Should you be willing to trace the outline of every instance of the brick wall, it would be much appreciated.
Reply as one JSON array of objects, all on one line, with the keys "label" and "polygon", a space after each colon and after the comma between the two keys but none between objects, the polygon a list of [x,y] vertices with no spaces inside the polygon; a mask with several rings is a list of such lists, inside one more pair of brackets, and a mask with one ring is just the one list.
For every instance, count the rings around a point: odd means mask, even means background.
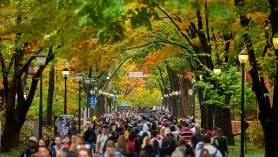
[{"label": "brick wall", "polygon": [[[232,130],[233,134],[240,133],[241,131],[241,122],[239,121],[232,121]],[[255,126],[255,125],[254,121],[248,121],[249,125],[249,129],[248,127],[247,132],[248,130],[252,130]]]}]

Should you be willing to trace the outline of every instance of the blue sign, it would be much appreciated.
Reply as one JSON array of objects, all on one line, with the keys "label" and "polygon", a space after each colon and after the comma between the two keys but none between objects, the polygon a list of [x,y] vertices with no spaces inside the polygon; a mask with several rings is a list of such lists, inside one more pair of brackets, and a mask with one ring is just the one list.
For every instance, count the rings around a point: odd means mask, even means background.
[{"label": "blue sign", "polygon": [[96,96],[93,96],[89,97],[89,103],[92,105],[96,105],[97,101],[97,100]]},{"label": "blue sign", "polygon": [[117,97],[115,96],[113,96],[112,99],[114,101],[116,101]]}]

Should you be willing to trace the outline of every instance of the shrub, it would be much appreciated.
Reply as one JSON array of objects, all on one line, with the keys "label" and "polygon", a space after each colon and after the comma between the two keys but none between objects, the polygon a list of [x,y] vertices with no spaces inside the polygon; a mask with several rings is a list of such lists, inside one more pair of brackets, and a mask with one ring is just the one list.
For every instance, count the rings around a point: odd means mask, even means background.
[{"label": "shrub", "polygon": [[251,144],[257,146],[264,146],[265,144],[265,139],[263,129],[259,121],[258,120],[254,120],[256,121],[253,121],[253,126],[255,127],[252,127],[252,128],[249,132],[248,134],[250,141]]}]

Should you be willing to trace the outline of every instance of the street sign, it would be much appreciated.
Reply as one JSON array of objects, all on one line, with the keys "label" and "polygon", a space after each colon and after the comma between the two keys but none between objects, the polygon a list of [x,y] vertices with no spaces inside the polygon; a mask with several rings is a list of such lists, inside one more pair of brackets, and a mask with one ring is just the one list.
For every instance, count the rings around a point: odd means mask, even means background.
[{"label": "street sign", "polygon": [[94,104],[92,105],[96,105],[97,101],[97,100],[96,96],[91,96],[90,98],[89,96],[89,101],[91,105]]},{"label": "street sign", "polygon": [[117,97],[115,96],[113,96],[112,99],[112,101],[116,101]]},{"label": "street sign", "polygon": [[129,78],[141,78],[146,77],[150,74],[143,74],[143,72],[129,72],[128,75]]},{"label": "street sign", "polygon": [[91,104],[91,107],[92,109],[95,108],[95,104]]}]

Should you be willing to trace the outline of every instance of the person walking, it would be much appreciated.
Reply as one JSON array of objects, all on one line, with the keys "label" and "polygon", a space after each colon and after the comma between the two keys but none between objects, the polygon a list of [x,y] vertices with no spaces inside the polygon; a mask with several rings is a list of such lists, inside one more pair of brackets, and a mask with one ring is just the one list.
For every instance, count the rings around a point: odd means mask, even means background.
[{"label": "person walking", "polygon": [[21,157],[29,157],[33,154],[37,153],[38,149],[37,151],[37,145],[38,141],[36,137],[33,136],[29,138],[28,143],[28,148],[23,151],[20,156]]},{"label": "person walking", "polygon": [[141,150],[145,150],[147,153],[149,157],[151,157],[153,151],[152,142],[150,137],[146,136],[145,138],[144,136],[142,148]]},{"label": "person walking", "polygon": [[93,127],[88,127],[88,128],[84,135],[84,141],[88,142],[90,145],[90,149],[91,151],[94,147],[97,139],[96,140],[96,135],[92,128]]},{"label": "person walking", "polygon": [[126,140],[128,147],[128,153],[127,157],[137,157],[137,154],[139,154],[140,146],[141,146],[138,139],[137,138],[136,132],[135,130],[131,130],[129,133],[128,138],[127,136]]},{"label": "person walking", "polygon": [[116,148],[116,151],[118,151],[125,157],[127,157],[128,152],[128,148],[125,137],[123,136],[125,135],[121,135],[118,140],[119,141],[115,144]]},{"label": "person walking", "polygon": [[71,127],[68,132],[68,133],[70,136],[75,135],[77,135],[79,132],[76,126],[76,124],[74,121],[71,125]]},{"label": "person walking", "polygon": [[217,128],[217,135],[214,139],[213,144],[218,146],[219,150],[220,150],[223,157],[227,157],[229,152],[228,148],[227,139],[226,137],[222,135],[222,130],[221,128]]},{"label": "person walking", "polygon": [[180,133],[178,137],[178,139],[179,141],[179,138],[184,137],[185,138],[187,143],[190,142],[191,137],[193,134],[193,133],[189,128],[189,124],[188,123],[184,123],[183,126],[183,128]]},{"label": "person walking", "polygon": [[200,157],[204,155],[205,154],[210,154],[212,156],[218,157],[222,157],[222,155],[220,151],[221,150],[219,150],[214,146],[211,144],[211,138],[209,136],[205,135],[204,134],[202,141],[203,144],[199,150],[196,150],[196,154],[195,157]]},{"label": "person walking", "polygon": [[108,131],[108,127],[107,125],[103,125],[102,130],[102,134],[100,134],[97,138],[96,149],[96,153],[101,154],[102,156],[103,152],[103,151],[105,143],[109,136]]},{"label": "person walking", "polygon": [[51,150],[50,152],[50,156],[52,157],[56,157],[57,153],[61,151],[66,152],[69,150],[63,146],[65,145],[62,145],[62,139],[60,135],[56,135],[54,139],[55,145]]},{"label": "person walking", "polygon": [[108,139],[106,146],[106,151],[103,155],[102,157],[122,157],[124,156],[119,153],[121,152],[116,151],[115,143],[113,141],[109,140]]}]

